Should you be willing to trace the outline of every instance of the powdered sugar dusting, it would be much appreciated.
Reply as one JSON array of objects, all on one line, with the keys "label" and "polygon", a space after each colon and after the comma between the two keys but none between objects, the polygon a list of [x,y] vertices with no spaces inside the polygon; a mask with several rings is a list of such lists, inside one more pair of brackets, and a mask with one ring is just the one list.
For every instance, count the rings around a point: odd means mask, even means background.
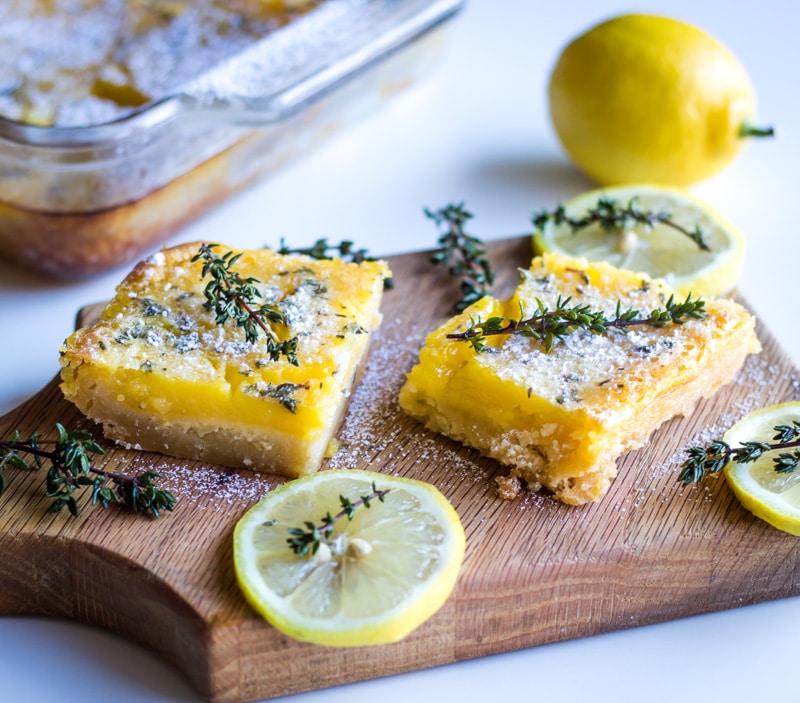
[{"label": "powdered sugar dusting", "polygon": [[[283,480],[273,476],[261,474],[245,470],[232,469],[188,463],[175,463],[174,459],[165,459],[148,464],[148,469],[158,473],[163,477],[158,480],[158,487],[170,491],[176,498],[181,509],[190,508],[203,511],[218,512],[238,518],[243,511],[262,498]],[[130,468],[131,473],[137,473],[141,470]]]},{"label": "powdered sugar dusting", "polygon": [[197,468],[184,465],[179,465],[162,471],[164,487],[183,496],[186,501],[196,504],[197,509],[228,512],[237,511],[246,508],[266,495],[277,483],[274,479],[270,481],[266,476],[247,471],[236,471],[213,468]]},{"label": "powdered sugar dusting", "polygon": [[408,432],[408,422],[415,422],[405,416],[398,403],[398,396],[406,377],[406,372],[416,363],[419,350],[429,329],[415,329],[402,320],[396,319],[385,322],[373,337],[373,346],[365,367],[363,378],[351,397],[345,422],[338,436],[343,448],[328,462],[328,467],[334,469],[367,468],[392,473],[405,473],[410,470],[415,478],[433,483],[440,488],[457,485],[464,482],[487,482],[489,471],[478,463],[480,457],[475,453],[476,462],[464,456],[464,448],[441,436],[430,433],[420,425],[418,433]]},{"label": "powdered sugar dusting", "polygon": [[[692,423],[696,430],[690,435],[678,437],[665,436],[663,428],[658,436],[660,442],[674,441],[674,447],[662,462],[646,465],[636,464],[633,481],[613,507],[622,521],[638,509],[651,505],[653,500],[660,504],[667,504],[673,501],[689,502],[696,504],[709,504],[718,499],[719,491],[713,480],[683,487],[677,480],[682,465],[688,457],[687,450],[693,446],[704,446],[721,437],[734,425],[750,413],[768,405],[800,397],[800,378],[794,375],[787,379],[785,368],[764,355],[751,355],[731,382],[730,387],[720,391],[725,400],[717,399],[704,409],[699,407],[695,412],[703,414],[701,423]],[[788,396],[781,391],[781,387],[788,388]]]},{"label": "powdered sugar dusting", "polygon": [[355,468],[360,464],[371,463],[377,456],[387,452],[385,459],[408,456],[408,449],[396,442],[401,426],[391,423],[391,419],[399,410],[397,396],[405,378],[403,370],[411,365],[424,337],[420,334],[406,334],[403,340],[397,339],[397,332],[401,321],[395,320],[384,324],[373,336],[373,347],[367,361],[362,379],[352,395],[348,407],[346,420],[338,437],[343,447],[329,462],[329,468]]},{"label": "powdered sugar dusting", "polygon": [[[660,473],[674,473],[686,458],[686,448],[690,446],[705,445],[716,439],[721,438],[724,433],[748,414],[764,406],[765,401],[758,392],[749,392],[737,396],[725,405],[725,411],[713,422],[704,426],[677,451],[672,454],[659,468]],[[750,355],[731,384],[749,388],[772,389],[784,378],[785,370],[772,363],[766,358]],[[792,377],[791,382],[796,397],[800,395],[800,380]],[[774,402],[779,402],[776,398]]]}]

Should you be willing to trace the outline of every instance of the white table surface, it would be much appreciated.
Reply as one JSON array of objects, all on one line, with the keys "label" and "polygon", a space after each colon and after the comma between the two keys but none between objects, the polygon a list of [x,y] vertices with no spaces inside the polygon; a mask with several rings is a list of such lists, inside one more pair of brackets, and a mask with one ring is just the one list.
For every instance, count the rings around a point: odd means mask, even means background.
[{"label": "white table surface", "polygon": [[[204,239],[239,246],[277,245],[280,236],[295,245],[311,244],[317,237],[349,238],[378,255],[433,247],[436,234],[421,209],[463,200],[475,215],[470,231],[487,240],[528,231],[530,214],[589,188],[591,184],[568,163],[555,138],[547,116],[546,81],[557,54],[567,40],[600,19],[633,9],[630,3],[610,1],[543,2],[472,0],[452,26],[443,61],[424,81],[379,112],[274,177],[246,191],[173,238],[172,242]],[[794,670],[800,639],[800,597],[715,614],[582,639],[283,699],[300,702],[443,700],[742,700],[798,701]],[[640,0],[635,10],[667,14],[700,25],[726,43],[747,66],[759,93],[761,118],[778,126],[778,140],[750,144],[729,169],[693,189],[723,212],[746,233],[749,249],[739,289],[796,362],[800,362],[800,334],[793,292],[800,258],[800,190],[796,176],[800,157],[800,101],[798,87],[800,5],[784,0],[709,2]],[[73,622],[8,617],[0,619],[0,697],[5,701],[195,702],[199,699],[175,670],[143,649],[109,633]],[[57,347],[70,331],[76,310],[86,303],[108,298],[123,272],[117,271],[78,283],[51,282],[0,263],[0,362],[0,414],[10,410],[42,387],[57,373]]]}]

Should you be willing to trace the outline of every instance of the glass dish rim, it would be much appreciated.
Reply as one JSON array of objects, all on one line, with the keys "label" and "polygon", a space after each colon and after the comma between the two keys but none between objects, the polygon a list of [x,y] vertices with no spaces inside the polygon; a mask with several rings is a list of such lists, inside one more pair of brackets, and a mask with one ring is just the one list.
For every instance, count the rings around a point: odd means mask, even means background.
[{"label": "glass dish rim", "polygon": [[[43,126],[20,122],[0,116],[0,160],[3,151],[32,150],[43,156],[49,155],[58,160],[65,157],[70,163],[103,160],[102,154],[112,152],[128,141],[139,141],[179,120],[207,122],[216,126],[260,127],[282,122],[342,83],[441,24],[462,8],[466,0],[366,0],[352,3],[353,11],[367,6],[386,26],[381,34],[364,42],[359,34],[328,49],[333,60],[306,71],[299,69],[300,77],[275,91],[259,95],[215,95],[211,100],[201,92],[205,73],[199,79],[128,114],[106,122],[81,126]],[[256,43],[256,48],[270,40],[270,35]],[[349,16],[345,13],[339,21],[346,22]],[[275,33],[293,28],[291,24]],[[300,26],[304,17],[294,24]]]}]

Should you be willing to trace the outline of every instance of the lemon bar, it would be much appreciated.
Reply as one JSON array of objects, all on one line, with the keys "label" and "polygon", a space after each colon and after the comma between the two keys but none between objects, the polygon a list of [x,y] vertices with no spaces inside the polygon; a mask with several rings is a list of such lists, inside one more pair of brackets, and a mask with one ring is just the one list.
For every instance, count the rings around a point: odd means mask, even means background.
[{"label": "lemon bar", "polygon": [[616,459],[625,452],[643,445],[658,426],[674,416],[689,414],[699,398],[709,396],[732,379],[748,354],[760,351],[753,319],[743,307],[731,300],[707,300],[703,317],[656,327],[641,324],[623,329],[612,327],[601,333],[578,329],[553,340],[548,352],[543,340],[514,333],[485,336],[485,350],[478,353],[467,340],[448,338],[494,316],[520,320],[520,310],[555,309],[560,302],[602,311],[608,319],[615,318],[618,301],[622,311],[639,310],[645,315],[668,304],[672,291],[662,282],[604,264],[552,254],[535,259],[510,299],[502,301],[487,296],[431,333],[421,351],[419,362],[410,372],[400,393],[400,407],[432,430],[445,434],[510,467],[510,475],[523,480],[535,492],[544,487],[563,502],[578,505],[593,501],[605,494],[616,474]]},{"label": "lemon bar", "polygon": [[254,279],[260,302],[281,313],[272,326],[274,346],[295,351],[285,354],[271,352],[266,333],[249,339],[245,329],[230,319],[220,324],[206,303],[205,288],[211,279],[203,274],[203,260],[195,260],[202,244],[194,242],[161,251],[138,264],[123,281],[97,323],[73,333],[61,347],[61,387],[66,398],[91,419],[102,424],[104,435],[125,445],[164,454],[294,477],[317,470],[345,409],[356,371],[366,352],[371,334],[380,323],[380,304],[388,266],[378,261],[317,260],[303,255],[282,255],[268,249],[235,252],[239,257],[230,267],[243,277]]}]

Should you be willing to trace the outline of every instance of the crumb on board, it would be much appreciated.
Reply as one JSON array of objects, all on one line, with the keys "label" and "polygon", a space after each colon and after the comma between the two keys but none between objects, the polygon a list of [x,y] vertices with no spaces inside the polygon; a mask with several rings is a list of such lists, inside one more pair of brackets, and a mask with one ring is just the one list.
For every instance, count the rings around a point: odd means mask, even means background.
[{"label": "crumb on board", "polygon": [[515,476],[499,476],[495,478],[497,493],[500,498],[504,500],[514,500],[519,494],[521,490],[521,483],[519,478]]}]

